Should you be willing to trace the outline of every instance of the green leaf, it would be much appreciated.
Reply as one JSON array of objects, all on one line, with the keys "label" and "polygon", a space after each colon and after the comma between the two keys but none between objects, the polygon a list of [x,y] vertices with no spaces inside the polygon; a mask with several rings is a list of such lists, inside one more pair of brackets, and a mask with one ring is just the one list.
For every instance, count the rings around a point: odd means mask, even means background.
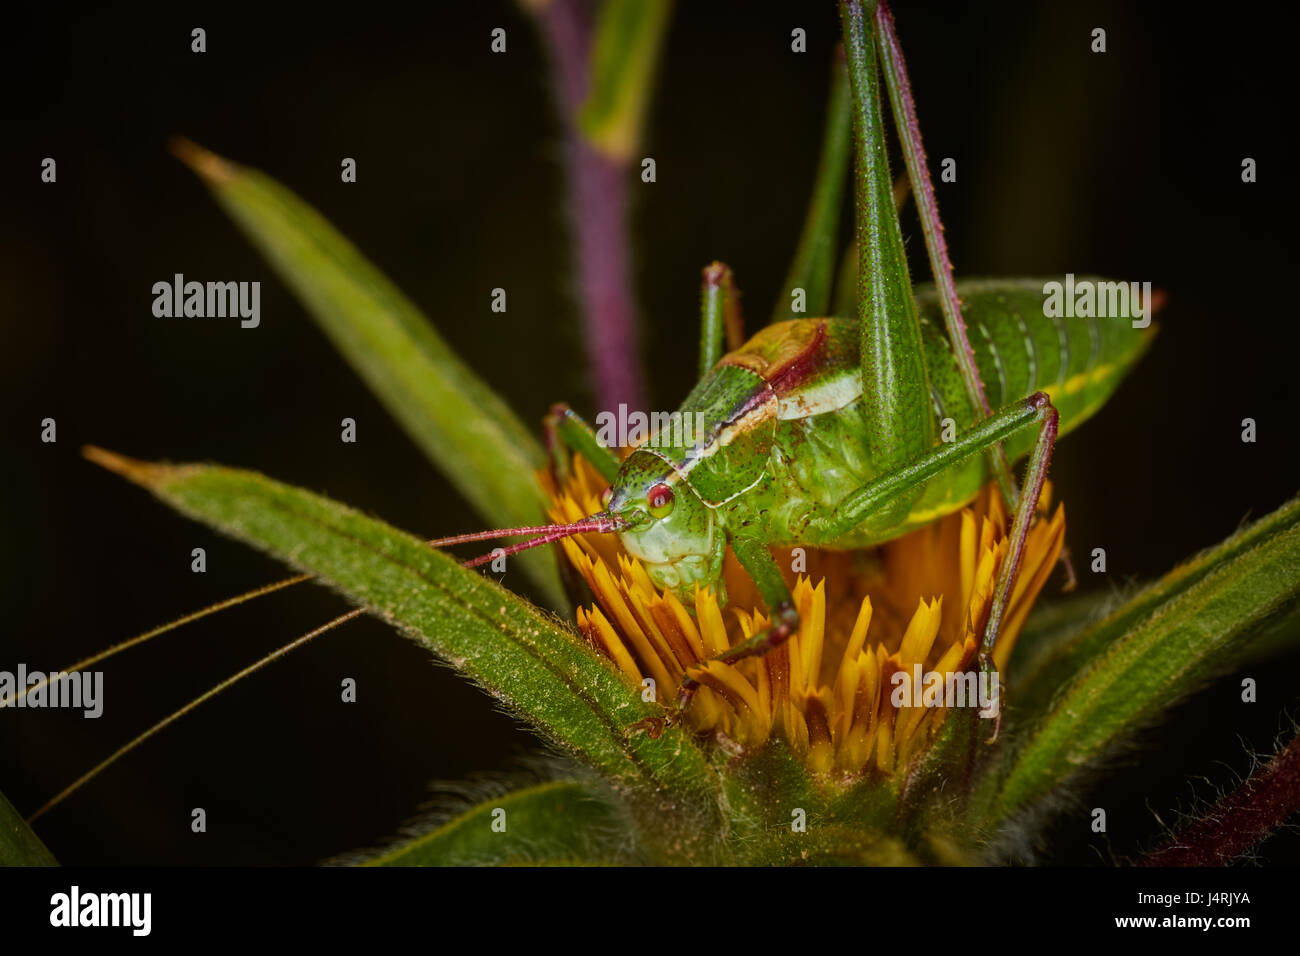
[{"label": "green leaf", "polygon": [[1124,603],[1122,596],[1110,590],[1095,590],[1060,598],[1043,600],[1031,613],[1017,641],[1007,670],[1014,683],[1012,706],[1028,711],[1034,710],[1030,700],[1044,704],[1074,671],[1069,669],[1062,675],[1056,663],[1067,647],[1079,637],[1086,628],[1097,623]]},{"label": "green leaf", "polygon": [[[1077,771],[1103,757],[1118,741],[1155,721],[1171,705],[1212,677],[1231,668],[1257,637],[1270,633],[1270,624],[1293,613],[1300,598],[1300,502],[1299,498],[1184,565],[1075,638],[1040,673],[1036,680],[1059,688],[1048,710],[1015,738],[992,814],[1000,819],[1035,804],[1069,782]],[[1007,721],[1024,719],[1012,710]]]},{"label": "green leaf", "polygon": [[591,54],[588,95],[579,115],[579,127],[588,142],[605,155],[622,163],[631,159],[639,145],[657,60],[672,8],[671,0],[604,0],[600,7]]},{"label": "green leaf", "polygon": [[[1075,597],[1062,610],[1036,621],[1033,616],[1021,640],[1030,639],[1022,669],[1012,670],[1011,722],[1040,713],[1067,682],[1107,649],[1110,644],[1183,595],[1208,576],[1227,567],[1279,533],[1294,527],[1300,503],[1299,498],[1173,569],[1165,577],[1112,608],[1115,598],[1109,595]],[[1255,643],[1276,635],[1279,624],[1295,615],[1291,612],[1267,617],[1251,635],[1251,646],[1240,649],[1243,654],[1253,654],[1259,649]],[[1058,621],[1055,640],[1040,641],[1037,628],[1051,628],[1053,618],[1066,615],[1071,610],[1088,617],[1087,626],[1068,633],[1064,621]],[[1047,644],[1035,654],[1027,652],[1038,644]]]},{"label": "green leaf", "polygon": [[515,710],[545,736],[597,769],[615,784],[708,798],[715,780],[702,752],[676,727],[668,726],[657,737],[636,726],[643,720],[663,717],[662,709],[642,701],[639,693],[570,629],[517,596],[410,535],[336,502],[248,471],[213,466],[149,464],[95,449],[86,452],[92,459],[143,486],[182,513],[273,554],[302,571],[312,573],[446,661]]},{"label": "green leaf", "polygon": [[627,833],[619,812],[605,795],[583,781],[559,779],[487,799],[439,826],[400,843],[363,863],[368,866],[506,865],[590,865],[594,862],[617,863],[616,848]]},{"label": "green leaf", "polygon": [[[414,304],[313,208],[260,171],[235,165],[183,139],[174,144],[174,151],[203,178],[220,204],[269,261],[342,354],[418,446],[492,527],[528,526],[545,523],[543,503],[532,473],[546,461],[539,443],[497,395],[456,356]],[[542,589],[553,607],[567,606],[552,553],[537,552],[522,557],[521,566]]]},{"label": "green leaf", "polygon": [[58,862],[40,839],[4,795],[0,792],[0,866],[57,866]]}]

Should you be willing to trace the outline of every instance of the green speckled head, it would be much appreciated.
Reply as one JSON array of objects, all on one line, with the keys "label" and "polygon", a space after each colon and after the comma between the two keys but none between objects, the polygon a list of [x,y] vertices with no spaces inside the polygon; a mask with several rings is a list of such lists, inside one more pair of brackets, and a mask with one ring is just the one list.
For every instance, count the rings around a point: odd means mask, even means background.
[{"label": "green speckled head", "polygon": [[614,481],[606,508],[608,513],[632,522],[632,526],[620,533],[621,541],[630,554],[642,561],[651,579],[658,587],[676,589],[683,598],[689,598],[697,581],[703,586],[715,587],[720,573],[725,546],[725,536],[716,525],[714,513],[681,477],[671,464],[653,452],[642,449],[627,457]]}]

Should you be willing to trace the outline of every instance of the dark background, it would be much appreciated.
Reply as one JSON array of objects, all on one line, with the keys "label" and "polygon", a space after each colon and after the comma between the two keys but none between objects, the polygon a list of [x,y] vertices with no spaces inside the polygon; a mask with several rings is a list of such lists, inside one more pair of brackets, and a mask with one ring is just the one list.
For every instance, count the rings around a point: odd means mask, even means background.
[{"label": "dark background", "polygon": [[[230,462],[319,491],[430,537],[482,525],[379,406],[191,174],[164,149],[174,133],[273,175],[319,209],[423,308],[458,352],[534,424],[556,399],[590,408],[568,276],[557,132],[544,62],[529,24],[514,5],[483,3],[413,15],[366,3],[341,14],[262,7],[149,14],[124,6],[83,14],[10,11],[0,234],[0,401],[4,413],[0,666],[49,669],[284,572],[277,564],[180,517],[77,455],[87,442],[141,457]],[[1154,577],[1295,493],[1295,197],[1280,137],[1291,113],[1289,29],[1254,7],[1204,16],[1159,4],[898,4],[896,11],[931,159],[958,158],[958,183],[937,185],[958,276],[1096,273],[1153,282],[1169,294],[1156,347],[1099,417],[1062,443],[1052,469],[1076,555],[1106,547],[1110,574],[1084,577],[1085,589],[1119,589]],[[308,863],[385,839],[429,797],[429,782],[503,770],[538,745],[483,695],[377,622],[363,619],[326,636],[185,718],[43,819],[38,830],[61,861],[83,863]],[[831,46],[838,28],[833,4],[688,3],[679,5],[643,153],[657,158],[658,183],[634,186],[635,249],[654,408],[673,408],[694,380],[698,269],[716,257],[735,268],[754,326],[769,310],[796,238],[815,165]],[[26,813],[125,741],[211,684],[345,608],[337,598],[308,586],[225,613],[106,663],[106,716],[96,721],[57,711],[8,711],[0,722],[0,787]],[[1052,832],[1057,861],[1091,863],[1134,852],[1170,813],[1248,769],[1247,749],[1266,750],[1296,699],[1296,657],[1221,680],[1176,711],[1151,747],[1118,764],[1105,788],[1110,838],[1092,838],[1084,813],[1064,818]],[[200,279],[262,280],[262,324],[153,318],[151,285],[178,272]],[[1298,840],[1286,834],[1265,847],[1265,859],[1296,861]],[[908,212],[914,274],[926,273],[918,226]],[[1238,702],[1242,675],[1260,679],[1260,703]],[[508,287],[509,313],[488,312],[489,289]],[[488,53],[492,27],[508,29],[508,55]],[[358,158],[359,183],[339,183],[341,157]],[[341,417],[358,419],[359,443],[339,442]],[[791,27],[808,29],[809,53],[790,53]],[[57,418],[58,444],[39,443],[40,419]],[[339,703],[341,678],[357,678],[359,703]],[[1092,27],[1108,29],[1108,53],[1088,52]],[[207,809],[209,833],[190,833],[189,809]],[[58,184],[39,182],[42,157],[58,159]],[[207,29],[208,53],[189,53],[191,27]],[[189,572],[191,548],[207,548],[208,574]],[[1240,182],[1241,157],[1258,160],[1259,183]],[[1258,443],[1239,440],[1244,416],[1258,420]]]}]

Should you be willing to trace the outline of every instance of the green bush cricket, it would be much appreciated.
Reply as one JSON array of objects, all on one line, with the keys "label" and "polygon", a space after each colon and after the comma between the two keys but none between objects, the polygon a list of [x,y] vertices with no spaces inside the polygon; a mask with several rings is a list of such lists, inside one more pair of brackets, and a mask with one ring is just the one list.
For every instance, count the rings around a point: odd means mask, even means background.
[{"label": "green bush cricket", "polygon": [[[545,424],[554,469],[561,473],[576,450],[610,482],[603,510],[574,523],[478,532],[432,540],[435,547],[523,535],[529,539],[464,563],[469,567],[581,533],[616,533],[658,586],[688,592],[698,585],[720,588],[724,552],[729,545],[769,609],[771,625],[716,658],[730,662],[765,653],[795,634],[800,620],[770,546],[860,549],[900,536],[966,505],[994,477],[1015,515],[979,657],[987,670],[1056,439],[1089,417],[1105,402],[1150,341],[1149,300],[1140,304],[1145,318],[1053,315],[1044,306],[1045,285],[1041,280],[979,281],[955,288],[902,57],[887,8],[842,1],[845,55],[837,64],[813,203],[786,287],[802,293],[810,318],[779,311],[777,320],[745,342],[731,270],[717,262],[703,270],[699,382],[678,409],[682,416],[702,415],[708,425],[699,439],[674,442],[657,433],[621,460],[568,405],[555,405]],[[936,283],[934,290],[914,290],[907,267],[880,101],[882,75],[892,105]],[[851,141],[855,142],[856,302],[830,316],[832,247]],[[357,608],[241,671],[122,748],[36,812],[38,817],[144,739],[235,681],[363,611]],[[222,602],[75,664],[74,671],[219,609],[311,578],[304,573]],[[1029,454],[1024,493],[1017,488],[1008,463]],[[679,714],[699,685],[687,674],[677,701]],[[90,454],[115,468],[106,452]]]},{"label": "green bush cricket", "polygon": [[[555,406],[546,424],[557,470],[566,468],[568,449],[582,453],[610,483],[603,510],[573,524],[470,534],[431,542],[439,546],[523,533],[536,537],[493,553],[514,553],[579,532],[618,533],[627,551],[644,563],[654,583],[687,597],[696,585],[720,588],[724,552],[729,545],[770,609],[772,625],[717,658],[728,662],[766,653],[797,631],[800,619],[769,545],[854,550],[889,540],[963,507],[992,475],[998,479],[1014,513],[1010,552],[1003,565],[979,657],[986,669],[1056,439],[1101,407],[1150,340],[1149,321],[1132,322],[1129,315],[1064,317],[1045,309],[1043,281],[979,282],[963,286],[964,318],[952,280],[903,63],[889,14],[882,4],[872,17],[853,1],[841,4],[844,34],[856,151],[858,277],[857,316],[850,318],[795,318],[773,323],[741,345],[739,309],[730,270],[717,262],[704,270],[699,382],[677,411],[682,419],[703,414],[706,434],[686,440],[661,431],[620,461],[584,420],[566,405]],[[876,52],[879,48],[939,288],[913,296],[886,157]],[[844,170],[833,154],[848,141],[836,123],[834,94],[821,176]],[[1025,492],[1018,493],[1006,463],[1030,453]],[[688,675],[678,701],[685,708],[698,685]],[[826,306],[825,280],[812,308]],[[832,209],[839,194],[832,185],[826,206]],[[983,381],[992,382],[992,415]],[[797,261],[817,258],[803,248]]]}]

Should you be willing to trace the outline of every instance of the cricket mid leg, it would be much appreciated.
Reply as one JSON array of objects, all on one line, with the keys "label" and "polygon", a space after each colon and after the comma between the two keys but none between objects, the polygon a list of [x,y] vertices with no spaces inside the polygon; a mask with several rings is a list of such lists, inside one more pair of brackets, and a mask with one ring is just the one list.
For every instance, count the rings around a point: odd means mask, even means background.
[{"label": "cricket mid leg", "polygon": [[701,288],[701,323],[699,357],[699,374],[701,378],[711,370],[724,353],[724,347],[733,350],[744,344],[743,320],[739,303],[739,296],[731,269],[723,263],[715,261],[703,269]]},{"label": "cricket mid leg", "polygon": [[570,469],[569,452],[576,451],[589,461],[606,480],[612,482],[617,474],[619,466],[619,460],[612,450],[601,443],[594,429],[567,404],[559,403],[553,405],[543,422],[546,450],[551,460],[551,471],[558,482],[567,477]]},{"label": "cricket mid leg", "polygon": [[[705,664],[714,661],[731,663],[751,657],[761,656],[785,643],[799,628],[799,615],[788,587],[775,560],[764,542],[750,538],[733,538],[730,543],[737,558],[753,580],[768,610],[770,623],[768,627],[755,633],[748,639],[709,659]],[[678,712],[685,711],[701,684],[688,671],[683,677],[678,699]]]},{"label": "cricket mid leg", "polygon": [[[1040,411],[1039,430],[1026,472],[1025,483],[1014,517],[1010,534],[1010,548],[999,570],[989,617],[981,645],[979,658],[982,675],[986,681],[996,668],[993,656],[1000,630],[1019,572],[1030,525],[1036,512],[1058,431],[1058,413],[1044,395]],[[999,701],[993,735],[988,742],[996,741],[1001,729],[1002,707]]]},{"label": "cricket mid leg", "polygon": [[[800,533],[810,540],[832,540],[855,529],[865,521],[893,509],[901,501],[915,500],[930,479],[1005,440],[1022,429],[1051,420],[1054,439],[1056,414],[1047,394],[1040,392],[1002,408],[952,441],[936,446],[903,466],[876,479],[846,497],[831,515],[812,519]],[[1038,494],[1036,490],[1033,496],[1023,495],[1015,514],[1019,517],[1025,509],[1026,499],[1032,497],[1028,507],[1031,518]]]}]

